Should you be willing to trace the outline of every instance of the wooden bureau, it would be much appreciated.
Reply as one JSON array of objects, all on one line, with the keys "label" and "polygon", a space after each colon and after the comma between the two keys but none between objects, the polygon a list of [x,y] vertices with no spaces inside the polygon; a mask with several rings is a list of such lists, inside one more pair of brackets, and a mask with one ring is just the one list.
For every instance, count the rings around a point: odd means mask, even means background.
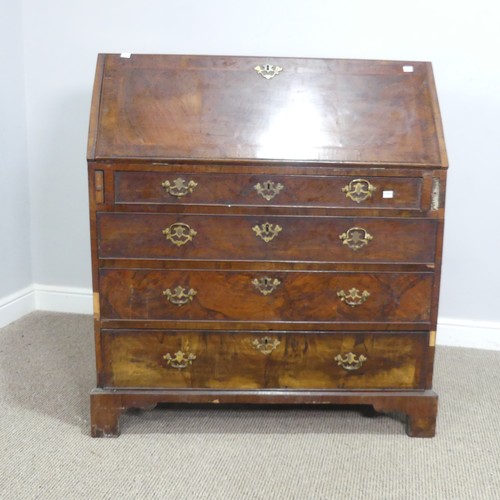
[{"label": "wooden bureau", "polygon": [[383,412],[407,413],[409,436],[434,436],[438,396],[431,390],[440,276],[447,161],[431,63],[412,62],[241,57],[138,55],[99,55],[91,111],[88,154],[97,372],[97,388],[91,392],[91,435],[117,436],[119,415],[128,408],[151,408],[162,402],[364,404]]}]

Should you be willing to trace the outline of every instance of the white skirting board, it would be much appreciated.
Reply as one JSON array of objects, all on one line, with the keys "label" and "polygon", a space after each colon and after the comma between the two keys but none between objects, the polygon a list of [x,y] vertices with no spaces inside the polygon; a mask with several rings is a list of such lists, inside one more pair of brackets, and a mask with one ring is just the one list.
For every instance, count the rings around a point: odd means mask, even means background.
[{"label": "white skirting board", "polygon": [[0,298],[0,328],[10,323],[35,310],[35,297],[33,284],[7,296]]},{"label": "white skirting board", "polygon": [[10,323],[33,311],[38,310],[86,314],[92,314],[93,310],[92,291],[87,288],[65,287],[46,285],[33,284],[15,293],[0,299],[0,328]]},{"label": "white skirting board", "polygon": [[[0,298],[0,327],[4,326],[35,310],[41,310],[85,314],[93,314],[92,290],[86,288],[64,287],[34,284],[6,297]],[[437,344],[442,345],[495,350],[500,350],[500,323],[461,319],[447,318],[439,318],[437,332]]]},{"label": "white skirting board", "polygon": [[87,288],[65,287],[42,285],[35,284],[35,309],[38,310],[84,314],[93,314],[93,309],[92,290]]},{"label": "white skirting board", "polygon": [[438,318],[437,336],[436,341],[438,345],[465,347],[493,350],[500,350],[500,323],[475,320],[444,318]]}]

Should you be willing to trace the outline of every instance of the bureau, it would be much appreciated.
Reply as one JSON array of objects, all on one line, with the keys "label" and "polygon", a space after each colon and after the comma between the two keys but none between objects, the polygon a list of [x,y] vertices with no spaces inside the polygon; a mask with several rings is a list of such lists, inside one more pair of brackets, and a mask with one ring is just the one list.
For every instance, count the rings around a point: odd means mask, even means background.
[{"label": "bureau", "polygon": [[442,248],[447,160],[431,64],[418,62],[269,58],[105,54],[98,57],[91,110],[88,153],[97,385],[91,393],[91,432],[94,437],[118,435],[120,414],[130,408],[148,409],[167,402],[208,403],[353,404],[372,405],[377,411],[406,413],[408,435],[429,438],[435,431],[437,400],[432,383]]}]

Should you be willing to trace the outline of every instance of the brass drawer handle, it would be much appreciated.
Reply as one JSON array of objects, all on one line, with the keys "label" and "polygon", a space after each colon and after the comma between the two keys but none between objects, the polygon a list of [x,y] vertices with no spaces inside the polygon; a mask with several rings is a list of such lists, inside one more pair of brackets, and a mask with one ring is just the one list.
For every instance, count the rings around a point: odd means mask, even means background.
[{"label": "brass drawer handle", "polygon": [[275,183],[269,180],[262,183],[257,183],[254,187],[258,194],[268,201],[274,198],[284,187],[281,183]]},{"label": "brass drawer handle", "polygon": [[355,251],[361,248],[369,243],[373,238],[364,228],[358,227],[354,227],[349,229],[344,233],[338,236],[344,242],[342,243]]},{"label": "brass drawer handle", "polygon": [[260,75],[266,79],[270,79],[277,75],[278,74],[284,69],[279,66],[275,66],[270,64],[265,64],[263,65],[259,65],[253,68]]},{"label": "brass drawer handle", "polygon": [[261,226],[257,225],[252,228],[256,235],[256,236],[260,237],[263,241],[267,243],[272,240],[276,237],[278,233],[282,231],[282,228],[277,224],[272,224],[267,222],[260,225]]},{"label": "brass drawer handle", "polygon": [[252,280],[252,284],[256,287],[256,289],[260,291],[262,295],[268,295],[274,291],[281,283],[277,278],[262,277],[258,279],[256,278]]},{"label": "brass drawer handle", "polygon": [[165,189],[167,193],[178,198],[185,196],[193,192],[194,188],[198,185],[195,181],[190,180],[188,183],[186,180],[181,178],[177,178],[171,182],[167,180],[160,185]]},{"label": "brass drawer handle", "polygon": [[173,293],[170,289],[166,289],[163,293],[171,303],[180,306],[187,304],[193,300],[193,298],[197,293],[195,290],[191,288],[186,292],[187,289],[181,286],[174,287]]},{"label": "brass drawer handle", "polygon": [[357,370],[362,366],[365,361],[367,361],[367,357],[361,354],[358,358],[354,353],[350,352],[343,356],[339,354],[333,359],[338,362],[337,364],[343,368],[348,371],[352,371]]},{"label": "brass drawer handle", "polygon": [[254,339],[252,343],[255,349],[266,355],[267,355],[273,352],[281,342],[279,340],[270,338],[266,336],[260,339]]},{"label": "brass drawer handle", "polygon": [[192,364],[192,363],[196,358],[195,354],[187,353],[187,354],[179,350],[179,351],[175,353],[173,357],[168,353],[163,356],[163,359],[167,361],[167,365],[179,370],[183,369]]},{"label": "brass drawer handle", "polygon": [[193,240],[193,237],[198,233],[193,229],[191,229],[189,225],[182,223],[174,223],[169,227],[163,230],[162,232],[170,242],[177,246],[181,246]]},{"label": "brass drawer handle", "polygon": [[359,290],[355,288],[351,288],[348,292],[348,295],[344,290],[340,290],[337,294],[341,301],[352,307],[358,306],[364,303],[370,295],[369,291],[364,290],[361,295]]},{"label": "brass drawer handle", "polygon": [[377,188],[368,181],[364,179],[355,179],[351,181],[342,190],[346,195],[347,198],[349,198],[357,203],[364,201],[371,197],[373,192],[376,191]]}]

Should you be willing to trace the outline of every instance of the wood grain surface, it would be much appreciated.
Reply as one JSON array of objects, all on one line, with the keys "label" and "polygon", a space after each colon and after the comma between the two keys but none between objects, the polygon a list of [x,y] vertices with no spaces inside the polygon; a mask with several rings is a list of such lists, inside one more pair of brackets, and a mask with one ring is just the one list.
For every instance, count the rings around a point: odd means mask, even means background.
[{"label": "wood grain surface", "polygon": [[[100,277],[101,319],[162,320],[269,321],[354,322],[366,323],[373,322],[396,323],[401,322],[429,322],[431,304],[430,299],[434,273],[362,273],[312,272],[207,271],[187,270],[157,271],[115,269],[101,270]],[[185,294],[192,289],[196,294],[186,304],[180,305],[170,302],[163,292],[168,289],[173,293],[177,286],[182,286]],[[369,295],[360,305],[350,306],[337,295],[343,291],[347,296],[353,288],[355,297],[367,291]],[[275,289],[264,296],[252,282],[264,278],[279,282]],[[364,299],[358,299],[353,302],[358,303]]]},{"label": "wood grain surface", "polygon": [[[407,219],[336,217],[257,216],[161,214],[99,213],[96,218],[99,237],[99,255],[103,258],[201,259],[226,261],[231,260],[259,260],[330,262],[432,263],[435,257],[436,221],[428,219]],[[178,223],[186,224],[197,233],[192,240],[181,246],[168,242],[162,231]],[[339,237],[352,228],[363,228],[373,237],[367,245],[357,250],[350,249]],[[277,225],[282,229],[272,240],[267,243],[257,236],[253,228],[266,223]]]},{"label": "wood grain surface", "polygon": [[[337,388],[354,389],[406,388],[411,389],[421,387],[422,361],[425,352],[427,336],[423,334],[396,333],[392,334],[322,334],[313,332],[288,334],[277,332],[264,334],[260,332],[238,333],[141,331],[123,331],[105,330],[102,337],[104,358],[106,367],[104,386],[109,387],[201,388],[252,389],[274,388],[315,389]],[[351,352],[358,358],[363,354],[367,359],[358,370],[347,371],[334,358]],[[178,369],[170,366],[164,358],[168,353],[172,357],[179,351],[196,356],[186,368]],[[260,342],[265,337],[280,343],[269,355],[255,348],[254,341]]]},{"label": "wood grain surface", "polygon": [[[236,57],[165,56],[145,55],[122,58],[118,55],[105,55],[97,129],[94,158],[196,158],[265,159],[342,162],[347,161],[393,164],[443,165],[445,158],[438,137],[436,114],[429,85],[429,63],[411,63],[412,72],[404,72],[404,62]],[[253,69],[264,64],[280,66],[284,71],[267,81]]]},{"label": "wood grain surface", "polygon": [[[421,209],[422,178],[403,177],[345,176],[307,176],[303,175],[243,174],[210,174],[177,172],[173,171],[163,172],[130,172],[116,171],[115,176],[115,203],[126,203],[185,204],[251,206],[313,206],[337,207],[357,209],[383,208],[394,209]],[[374,190],[367,198],[358,202],[348,197],[344,189],[360,178],[373,186]],[[171,183],[180,178],[185,186],[195,182],[192,192],[188,192],[179,197],[168,192],[162,185],[166,180]],[[263,192],[269,199],[258,193],[256,186],[263,186],[270,181],[272,190]]]}]

